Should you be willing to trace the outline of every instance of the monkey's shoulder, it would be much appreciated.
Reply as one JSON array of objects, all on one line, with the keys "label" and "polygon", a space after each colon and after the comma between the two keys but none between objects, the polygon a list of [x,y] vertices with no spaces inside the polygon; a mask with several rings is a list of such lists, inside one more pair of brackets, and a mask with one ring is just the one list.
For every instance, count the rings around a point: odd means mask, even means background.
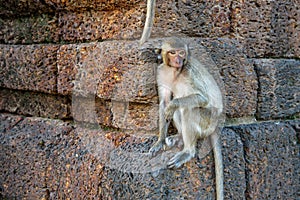
[{"label": "monkey's shoulder", "polygon": [[190,57],[190,59],[188,63],[187,62],[187,67],[186,67],[189,72],[195,74],[196,76],[203,75],[204,75],[204,76],[209,74],[208,70],[204,64],[203,64],[198,60],[192,57]]},{"label": "monkey's shoulder", "polygon": [[191,58],[187,64],[187,68],[189,76],[190,76],[194,83],[202,85],[214,85],[216,86],[215,78],[213,76],[208,70],[207,66],[206,66],[200,62],[196,59],[191,57]]}]

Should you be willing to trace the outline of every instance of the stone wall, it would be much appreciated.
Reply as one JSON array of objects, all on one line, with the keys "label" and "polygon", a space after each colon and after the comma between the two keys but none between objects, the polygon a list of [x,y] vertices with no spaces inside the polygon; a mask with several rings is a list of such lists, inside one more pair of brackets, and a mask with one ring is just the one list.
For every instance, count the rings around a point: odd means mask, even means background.
[{"label": "stone wall", "polygon": [[207,142],[199,140],[197,157],[178,170],[167,170],[166,159],[175,153],[173,149],[151,159],[147,153],[157,134],[158,102],[155,79],[155,69],[159,62],[155,50],[165,38],[173,35],[183,37],[189,45],[193,56],[203,63],[215,77],[223,92],[225,105],[226,123],[221,135],[224,165],[226,199],[297,199],[300,185],[298,177],[299,173],[300,91],[300,3],[294,0],[282,1],[261,0],[251,1],[166,1],[158,0],[154,25],[150,41],[139,48],[138,41],[145,21],[146,0],[95,1],[15,0],[9,2],[0,0],[0,138],[0,199],[142,199],[215,199],[213,154],[205,149]]}]

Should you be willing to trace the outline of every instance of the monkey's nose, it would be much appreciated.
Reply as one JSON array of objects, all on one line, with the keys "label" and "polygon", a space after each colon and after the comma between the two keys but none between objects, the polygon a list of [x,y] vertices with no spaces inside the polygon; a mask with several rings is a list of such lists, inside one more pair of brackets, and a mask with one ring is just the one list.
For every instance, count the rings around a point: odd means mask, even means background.
[{"label": "monkey's nose", "polygon": [[175,60],[176,64],[180,64],[181,62],[181,60],[179,56],[177,56]]}]

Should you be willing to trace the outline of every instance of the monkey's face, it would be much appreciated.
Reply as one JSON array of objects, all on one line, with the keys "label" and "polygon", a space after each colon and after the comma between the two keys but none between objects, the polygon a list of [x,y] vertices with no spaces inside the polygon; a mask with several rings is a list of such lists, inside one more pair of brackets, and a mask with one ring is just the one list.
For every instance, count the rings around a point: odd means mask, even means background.
[{"label": "monkey's face", "polygon": [[184,62],[184,61],[186,58],[186,51],[184,50],[171,50],[167,52],[168,61],[169,66],[176,68],[181,68],[183,66]]}]

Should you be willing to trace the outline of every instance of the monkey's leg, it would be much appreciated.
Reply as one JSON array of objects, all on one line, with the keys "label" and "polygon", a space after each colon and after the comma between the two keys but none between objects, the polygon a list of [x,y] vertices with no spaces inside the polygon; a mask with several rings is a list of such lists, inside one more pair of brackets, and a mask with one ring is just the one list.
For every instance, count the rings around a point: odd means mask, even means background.
[{"label": "monkey's leg", "polygon": [[198,121],[196,117],[193,113],[191,109],[185,109],[185,111],[182,111],[181,117],[182,119],[182,135],[184,146],[183,150],[179,152],[172,158],[170,160],[168,163],[168,168],[174,168],[172,167],[178,168],[182,165],[187,162],[195,156],[197,135],[201,130]]},{"label": "monkey's leg", "polygon": [[172,147],[176,144],[182,145],[182,143],[180,143],[182,134],[182,128],[180,112],[179,110],[176,110],[173,117],[173,123],[177,130],[177,134],[175,135],[170,136],[166,138],[166,144],[168,147]]},{"label": "monkey's leg", "polygon": [[171,121],[166,121],[162,122],[161,128],[158,140],[150,149],[149,152],[152,156],[156,154],[159,151],[164,148],[165,148],[166,142],[166,138],[167,132],[170,122]]}]

